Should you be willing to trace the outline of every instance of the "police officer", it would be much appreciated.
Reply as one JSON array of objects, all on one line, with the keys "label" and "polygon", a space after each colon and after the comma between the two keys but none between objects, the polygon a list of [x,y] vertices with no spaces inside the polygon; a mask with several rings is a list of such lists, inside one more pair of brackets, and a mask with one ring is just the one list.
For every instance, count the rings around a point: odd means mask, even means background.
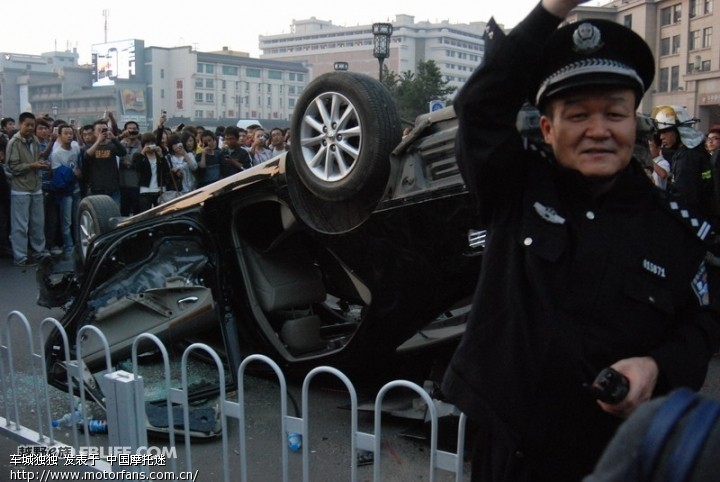
[{"label": "police officer", "polygon": [[[681,385],[698,389],[704,381],[709,360],[718,345],[720,322],[710,304],[704,261],[709,225],[652,185],[638,161],[632,157],[636,128],[636,108],[654,78],[654,62],[647,44],[631,30],[609,21],[587,20],[557,28],[567,13],[584,0],[544,0],[507,36],[491,19],[486,32],[485,60],[453,102],[460,122],[456,146],[459,165],[488,235],[483,265],[466,332],[443,379],[442,392],[479,426],[473,450],[473,481],[578,481],[590,471],[622,419],[647,399]],[[629,382],[628,394],[618,403],[600,402],[585,388],[604,367],[611,367]],[[540,109],[544,145],[525,146],[515,127],[517,113],[526,97]]]}]

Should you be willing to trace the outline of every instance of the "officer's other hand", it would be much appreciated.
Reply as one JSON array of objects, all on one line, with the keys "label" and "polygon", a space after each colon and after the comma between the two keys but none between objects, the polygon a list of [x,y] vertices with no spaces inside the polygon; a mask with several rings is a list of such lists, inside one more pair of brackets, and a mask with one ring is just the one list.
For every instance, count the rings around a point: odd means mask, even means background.
[{"label": "officer's other hand", "polygon": [[636,357],[621,360],[610,366],[626,377],[629,382],[629,390],[625,399],[617,404],[609,404],[598,401],[598,404],[607,412],[623,418],[627,417],[642,403],[650,399],[654,390],[657,381],[659,370],[657,365],[653,358],[649,357]]}]

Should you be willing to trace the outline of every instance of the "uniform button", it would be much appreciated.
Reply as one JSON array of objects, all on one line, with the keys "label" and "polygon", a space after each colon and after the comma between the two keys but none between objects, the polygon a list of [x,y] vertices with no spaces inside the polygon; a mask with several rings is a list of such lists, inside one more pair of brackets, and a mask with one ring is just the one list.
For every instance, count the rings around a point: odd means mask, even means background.
[{"label": "uniform button", "polygon": [[595,218],[595,213],[591,211],[587,211],[586,214],[587,219],[592,220],[596,219]]},{"label": "uniform button", "polygon": [[654,304],[655,302],[655,298],[653,296],[649,296],[648,299],[649,302]]},{"label": "uniform button", "polygon": [[533,239],[530,237],[528,237],[524,239],[523,243],[525,246],[529,246],[533,243]]}]

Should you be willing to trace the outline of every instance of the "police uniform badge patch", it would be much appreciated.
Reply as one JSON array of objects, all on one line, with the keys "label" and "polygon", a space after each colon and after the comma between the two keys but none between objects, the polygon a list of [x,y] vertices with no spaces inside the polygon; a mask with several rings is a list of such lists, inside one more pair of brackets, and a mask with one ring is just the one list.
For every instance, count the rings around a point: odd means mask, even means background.
[{"label": "police uniform badge patch", "polygon": [[581,23],[573,34],[573,50],[578,53],[585,54],[590,54],[596,52],[604,45],[601,39],[601,32],[597,27],[589,23]]},{"label": "police uniform badge patch", "polygon": [[691,283],[692,289],[695,294],[696,295],[701,306],[706,306],[710,304],[709,296],[708,277],[704,261],[700,266],[698,271]]}]

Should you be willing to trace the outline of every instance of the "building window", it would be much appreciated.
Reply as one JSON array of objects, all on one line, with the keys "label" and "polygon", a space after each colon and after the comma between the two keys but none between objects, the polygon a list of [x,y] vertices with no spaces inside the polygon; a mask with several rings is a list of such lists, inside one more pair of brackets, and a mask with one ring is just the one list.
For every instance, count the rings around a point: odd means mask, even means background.
[{"label": "building window", "polygon": [[222,74],[224,75],[237,76],[238,74],[238,67],[230,66],[222,66]]},{"label": "building window", "polygon": [[222,80],[221,83],[221,88],[222,90],[226,90],[227,89],[227,85],[225,80]]},{"label": "building window", "polygon": [[195,112],[195,117],[201,119],[203,118],[203,112],[202,110],[198,110],[196,111]]},{"label": "building window", "polygon": [[198,63],[197,65],[196,72],[199,73],[203,73],[204,71],[204,65],[206,64]]},{"label": "building window", "polygon": [[701,0],[690,0],[690,7],[689,18],[693,18],[701,14],[700,11],[701,4]]},{"label": "building window", "polygon": [[246,68],[246,76],[249,77],[256,78],[260,78],[261,76],[261,70],[256,68]]},{"label": "building window", "polygon": [[214,87],[214,79],[206,79],[205,82],[205,87],[209,89],[213,89]]},{"label": "building window", "polygon": [[710,71],[711,69],[711,60],[704,60],[706,61],[702,61],[702,65],[701,67],[702,71]]},{"label": "building window", "polygon": [[671,24],[680,22],[681,18],[681,4],[677,4],[672,6],[661,9],[661,26],[671,25]]},{"label": "building window", "polygon": [[160,69],[160,78],[162,79],[166,78],[165,77],[164,73],[165,75],[164,69]]},{"label": "building window", "polygon": [[678,54],[680,50],[681,43],[681,39],[680,35],[676,35],[672,37],[672,41],[671,52],[673,54]]},{"label": "building window", "polygon": [[164,99],[165,97],[165,93],[164,89],[161,89],[160,94],[161,99]]},{"label": "building window", "polygon": [[281,80],[282,80],[282,71],[270,70],[268,72],[268,79]]},{"label": "building window", "polygon": [[672,17],[673,23],[678,23],[680,22],[682,17],[681,13],[681,9],[682,5],[681,4],[677,4],[669,8],[673,9],[672,10]]},{"label": "building window", "polygon": [[201,93],[195,93],[195,102],[198,103],[202,103],[203,101],[203,94]]},{"label": "building window", "polygon": [[624,26],[631,29],[632,27],[632,14],[630,14],[624,16]]},{"label": "building window", "polygon": [[669,85],[669,68],[661,68],[659,71],[658,92],[667,92]]},{"label": "building window", "polygon": [[689,43],[689,47],[688,45],[689,50],[695,50],[700,48],[700,34],[701,34],[700,30],[690,31]]},{"label": "building window", "polygon": [[296,99],[292,98],[288,99],[288,107],[290,108],[294,108],[296,103]]},{"label": "building window", "polygon": [[202,78],[197,78],[195,81],[195,88],[203,88],[204,84],[204,82]]},{"label": "building window", "polygon": [[214,67],[216,67],[212,64],[205,64],[205,73],[210,74],[214,74]]},{"label": "building window", "polygon": [[669,7],[666,7],[661,9],[660,16],[661,26],[671,25],[671,11]]},{"label": "building window", "polygon": [[660,55],[662,56],[666,56],[670,54],[670,39],[671,38],[667,37],[666,38],[662,38],[660,41]]},{"label": "building window", "polygon": [[710,48],[712,44],[712,27],[708,27],[703,29],[703,33],[702,46],[704,48]]},{"label": "building window", "polygon": [[713,9],[713,0],[704,0],[704,5],[703,12],[704,14],[708,14],[712,13]]},{"label": "building window", "polygon": [[206,93],[205,96],[205,101],[208,103],[214,103],[214,94],[212,93]]},{"label": "building window", "polygon": [[670,89],[671,91],[675,91],[679,90],[679,66],[673,66],[671,67],[670,78]]}]

